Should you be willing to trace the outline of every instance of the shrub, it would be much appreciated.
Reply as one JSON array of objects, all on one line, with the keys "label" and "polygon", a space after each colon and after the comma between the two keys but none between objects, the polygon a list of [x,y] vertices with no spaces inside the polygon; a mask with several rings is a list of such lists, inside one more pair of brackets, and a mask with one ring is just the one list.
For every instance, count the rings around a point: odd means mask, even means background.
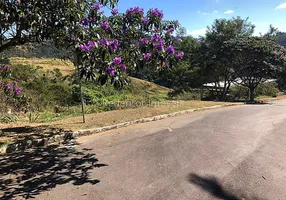
[{"label": "shrub", "polygon": [[[275,83],[261,83],[263,84],[259,84],[255,91],[255,95],[258,96],[265,96],[276,97],[279,92],[279,90],[276,86],[278,85]],[[245,100],[249,98],[249,92],[248,88],[240,85],[236,85],[236,86],[231,87],[230,94],[230,99],[233,100]]]},{"label": "shrub", "polygon": [[279,92],[279,88],[278,90],[277,85],[276,83],[263,83],[261,84],[257,87],[255,93],[256,91],[256,96],[267,96],[276,97]]},{"label": "shrub", "polygon": [[45,72],[38,67],[36,68],[29,65],[25,65],[19,64],[12,67],[11,77],[15,80],[20,80],[19,83],[23,86],[23,90],[28,97],[29,101],[29,108],[33,111],[42,111],[49,107],[53,107],[57,105],[64,106],[69,106],[73,104],[72,93],[72,89],[69,82],[64,80],[64,78],[61,73],[59,69],[49,70]]},{"label": "shrub", "polygon": [[66,83],[64,82],[58,82],[60,83],[50,84],[48,89],[50,90],[53,96],[53,100],[57,105],[64,106],[70,106],[74,104],[72,93],[72,87]]},{"label": "shrub", "polygon": [[249,97],[249,89],[246,87],[240,85],[236,85],[232,87],[231,86],[229,97],[230,100],[235,100],[233,101],[242,100],[247,100]]},{"label": "shrub", "polygon": [[[85,104],[89,105],[92,104],[93,104],[93,98],[91,90],[83,86],[82,89],[83,97]],[[79,103],[81,102],[80,95],[80,89],[79,85],[73,85],[72,88],[72,98],[75,103]]]}]

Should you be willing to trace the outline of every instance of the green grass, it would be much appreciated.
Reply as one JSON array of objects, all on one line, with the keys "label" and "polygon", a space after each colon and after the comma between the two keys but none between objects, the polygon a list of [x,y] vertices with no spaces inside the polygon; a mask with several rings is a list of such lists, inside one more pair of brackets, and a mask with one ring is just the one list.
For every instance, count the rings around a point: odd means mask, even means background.
[{"label": "green grass", "polygon": [[[42,123],[51,122],[81,115],[81,110],[79,94],[79,86],[75,83],[73,83],[73,78],[66,79],[64,75],[73,75],[74,71],[74,68],[71,62],[58,59],[40,58],[29,58],[13,57],[9,59],[12,66],[13,76],[22,81],[20,84],[25,94],[32,99],[31,105],[37,108],[31,113],[29,112],[15,121],[33,122]],[[168,95],[169,89],[150,82],[131,77],[131,84],[124,86],[124,88],[119,90],[110,85],[100,86],[88,81],[83,83],[83,90],[86,101],[86,113],[90,114],[108,111],[140,107],[145,103],[157,101],[159,102],[168,100]],[[61,75],[52,70],[59,69],[63,75]],[[2,122],[9,122],[10,119],[3,118]],[[50,73],[46,73],[49,69]],[[36,70],[40,66],[41,68]]]}]

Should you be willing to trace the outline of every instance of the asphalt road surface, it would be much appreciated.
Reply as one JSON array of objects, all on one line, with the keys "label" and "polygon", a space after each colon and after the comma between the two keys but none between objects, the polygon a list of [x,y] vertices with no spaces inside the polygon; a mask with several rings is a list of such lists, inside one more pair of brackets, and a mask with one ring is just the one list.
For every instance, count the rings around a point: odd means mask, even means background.
[{"label": "asphalt road surface", "polygon": [[[6,164],[11,171],[5,173],[6,181],[6,185],[0,188],[2,192],[6,192],[1,199],[18,199],[33,198],[41,200],[158,200],[197,200],[220,199],[230,200],[245,199],[255,200],[253,199],[286,200],[286,101],[277,101],[270,104],[260,105],[247,105],[224,108],[194,113],[149,123],[136,125],[95,135],[80,138],[73,144],[55,149],[48,148],[41,151],[26,154],[20,159],[15,156],[14,160],[10,158],[7,163],[13,162],[19,165]],[[16,166],[20,165],[20,171]],[[2,185],[5,180],[2,177]],[[19,181],[12,183],[15,179]]]}]

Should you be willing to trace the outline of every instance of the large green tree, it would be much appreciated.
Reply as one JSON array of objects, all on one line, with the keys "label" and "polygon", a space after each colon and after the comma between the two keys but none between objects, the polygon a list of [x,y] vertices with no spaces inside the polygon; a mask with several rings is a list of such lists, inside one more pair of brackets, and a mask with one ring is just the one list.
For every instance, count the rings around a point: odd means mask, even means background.
[{"label": "large green tree", "polygon": [[230,87],[233,80],[232,59],[228,56],[228,52],[225,51],[222,47],[225,41],[232,39],[242,36],[250,36],[253,34],[255,26],[248,21],[248,19],[243,19],[239,17],[228,20],[226,19],[216,19],[212,26],[207,28],[207,31],[205,37],[201,38],[201,42],[200,51],[198,52],[196,60],[195,59],[196,64],[202,68],[202,72],[201,76],[204,77],[205,83],[215,83],[214,91],[213,91],[219,100],[225,100]]},{"label": "large green tree", "polygon": [[262,37],[253,37],[248,36],[244,37],[240,37],[232,39],[224,43],[224,50],[228,53],[228,57],[232,60],[232,64],[235,82],[249,88],[249,100],[254,101],[255,96],[254,92],[257,87],[260,83],[264,82],[270,79],[276,78],[278,73],[285,67],[286,55],[285,48],[277,44],[273,40]]}]

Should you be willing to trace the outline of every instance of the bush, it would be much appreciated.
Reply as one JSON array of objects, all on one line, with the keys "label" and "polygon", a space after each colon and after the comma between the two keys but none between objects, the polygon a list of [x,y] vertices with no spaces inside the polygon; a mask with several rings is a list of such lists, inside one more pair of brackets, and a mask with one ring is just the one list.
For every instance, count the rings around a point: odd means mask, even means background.
[{"label": "bush", "polygon": [[277,85],[276,83],[263,83],[261,84],[257,87],[255,93],[256,91],[256,96],[265,96],[276,97],[279,92],[279,88],[278,90]]},{"label": "bush", "polygon": [[32,107],[34,107],[36,111],[41,111],[49,107],[52,107],[58,105],[64,106],[68,106],[73,105],[72,90],[71,86],[69,85],[65,82],[51,83],[50,80],[44,77],[40,78],[39,77],[34,80],[30,82],[28,82],[24,85],[26,90],[25,89],[26,94],[30,97],[31,101],[30,103]]},{"label": "bush", "polygon": [[53,100],[57,105],[64,106],[70,106],[74,104],[73,98],[72,95],[72,87],[66,83],[64,82],[58,82],[60,83],[51,84],[49,85],[49,89],[54,97]]},{"label": "bush", "polygon": [[11,77],[12,80],[17,80],[21,86],[24,93],[28,98],[29,108],[33,111],[44,111],[45,109],[59,105],[60,106],[70,106],[74,104],[72,97],[72,89],[69,81],[65,81],[59,69],[44,71],[39,67],[36,68],[29,65],[25,65],[19,64],[12,66]]},{"label": "bush", "polygon": [[231,86],[229,97],[230,100],[236,101],[243,100],[247,100],[249,97],[249,89],[246,87],[240,85],[236,85],[232,87]]},{"label": "bush", "polygon": [[[278,95],[279,91],[279,90],[276,83],[261,83],[263,84],[259,84],[255,91],[255,95],[258,96],[266,96],[275,97]],[[231,87],[230,94],[230,99],[233,100],[245,100],[249,99],[249,89],[246,87],[238,85]]]},{"label": "bush", "polygon": [[[85,104],[89,105],[94,103],[93,100],[93,98],[91,90],[83,86],[82,89],[83,98],[85,103]],[[80,102],[81,104],[80,93],[80,89],[79,85],[76,85],[72,86],[72,98],[74,102],[79,104]]]}]

